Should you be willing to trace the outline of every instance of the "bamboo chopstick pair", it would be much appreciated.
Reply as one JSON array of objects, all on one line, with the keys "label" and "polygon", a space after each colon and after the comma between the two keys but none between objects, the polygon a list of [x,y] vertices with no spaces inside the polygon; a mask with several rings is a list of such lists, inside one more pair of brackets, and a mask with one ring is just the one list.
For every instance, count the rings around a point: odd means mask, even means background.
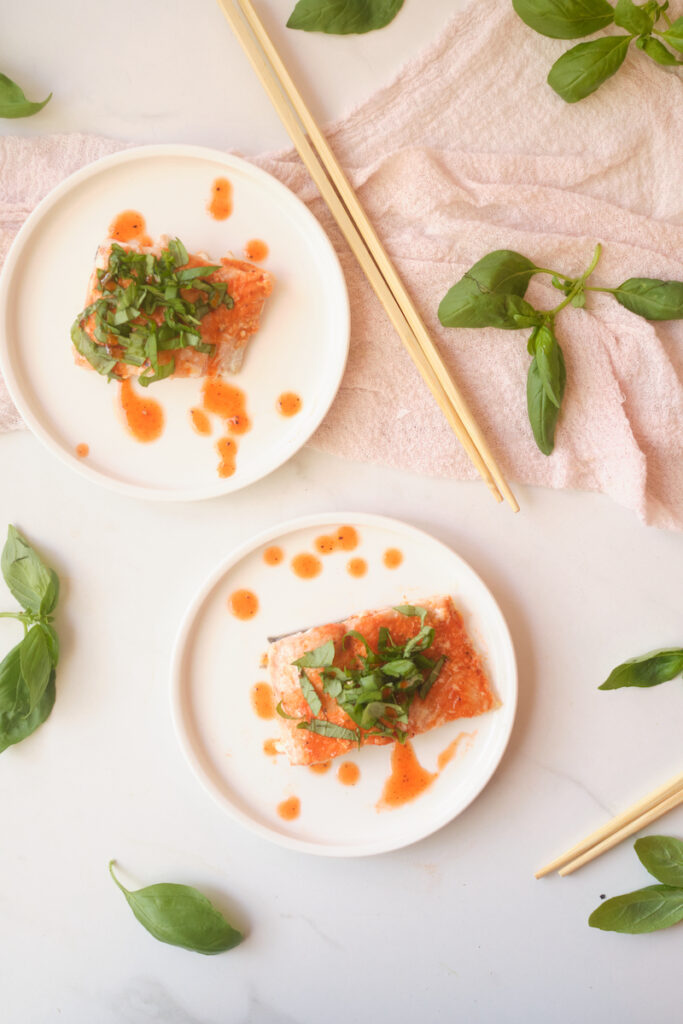
[{"label": "bamboo chopstick pair", "polygon": [[592,833],[579,843],[535,873],[537,879],[557,870],[561,876],[566,876],[596,858],[636,832],[646,827],[671,810],[683,803],[683,773],[670,781]]},{"label": "bamboo chopstick pair", "polygon": [[516,513],[519,506],[496,461],[473,415],[447,369],[422,319],[335,156],[304,102],[249,0],[217,0],[220,6],[291,138],[302,160],[403,343],[474,466],[499,502],[504,498]]}]

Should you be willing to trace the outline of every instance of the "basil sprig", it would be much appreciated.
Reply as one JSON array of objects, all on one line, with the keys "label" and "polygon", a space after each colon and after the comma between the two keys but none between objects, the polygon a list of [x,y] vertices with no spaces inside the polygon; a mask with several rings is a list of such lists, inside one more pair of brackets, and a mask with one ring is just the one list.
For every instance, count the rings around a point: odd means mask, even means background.
[{"label": "basil sprig", "polygon": [[296,5],[287,23],[287,27],[308,31],[315,31],[338,35],[366,33],[384,27],[394,19],[403,5],[404,0],[298,0]]},{"label": "basil sprig", "polygon": [[27,100],[21,88],[6,75],[0,73],[0,118],[19,118],[31,116],[39,112],[50,100],[52,93],[44,100],[40,102],[34,102]]},{"label": "basil sprig", "polygon": [[[403,644],[395,644],[387,627],[380,627],[376,653],[362,634],[354,630],[347,632],[342,641],[344,647],[353,638],[362,645],[365,654],[358,654],[354,665],[341,668],[334,665],[335,648],[332,640],[306,653],[292,664],[299,669],[299,682],[313,719],[299,721],[297,728],[334,738],[343,739],[360,744],[367,735],[379,736],[403,742],[407,739],[409,710],[414,698],[424,700],[439,676],[446,660],[445,656],[433,660],[424,653],[433,645],[435,630],[426,624],[427,609],[419,606],[405,605],[393,609],[408,617],[420,617],[420,627],[417,633]],[[319,669],[324,692],[332,698],[357,726],[355,731],[319,717],[323,707],[320,696],[305,672],[307,668]],[[279,704],[276,710],[284,718],[292,719]]]},{"label": "basil sprig", "polygon": [[190,886],[173,883],[159,883],[132,892],[124,887],[113,872],[113,859],[109,864],[109,870],[112,878],[125,897],[137,920],[159,941],[207,955],[214,955],[231,949],[243,942],[243,935],[233,927],[202,893]]},{"label": "basil sprig", "polygon": [[59,641],[52,622],[59,595],[59,581],[56,573],[44,564],[36,552],[14,526],[10,525],[0,561],[0,567],[7,586],[22,608],[22,612],[1,612],[0,617],[17,619],[23,625],[24,637],[0,662],[0,752],[24,739],[36,730],[49,716],[55,701],[55,671],[59,657]]},{"label": "basil sprig", "polygon": [[[138,380],[143,387],[169,376],[175,369],[174,357],[159,362],[159,353],[190,347],[201,353],[212,353],[215,346],[202,343],[200,326],[202,318],[222,305],[229,309],[235,305],[225,283],[204,280],[220,267],[214,265],[187,267],[188,254],[180,239],[173,239],[159,256],[127,250],[116,243],[112,244],[107,267],[98,269],[97,276],[102,294],[78,315],[71,328],[71,338],[76,349],[97,372],[111,379],[121,379],[115,372],[116,363],[143,368]],[[92,316],[94,326],[85,326]]]},{"label": "basil sprig", "polygon": [[613,669],[607,679],[598,689],[604,690],[610,690],[627,687],[652,687],[672,679],[683,673],[683,648],[669,648],[655,651],[630,659]]},{"label": "basil sprig", "polygon": [[633,934],[643,934],[669,927],[683,920],[683,842],[672,837],[660,836],[649,836],[638,839],[634,845],[637,854],[646,869],[662,884],[649,886],[608,900],[593,911],[588,920],[590,926],[598,929]]},{"label": "basil sprig", "polygon": [[672,23],[667,14],[668,0],[660,4],[653,0],[637,6],[632,0],[617,0],[615,8],[605,0],[512,0],[514,9],[526,24],[540,34],[561,39],[574,39],[591,35],[613,23],[627,33],[606,36],[576,45],[561,56],[550,69],[547,80],[552,89],[567,102],[574,103],[590,95],[619,70],[632,43],[656,63],[670,67],[682,63],[672,51],[683,52],[683,17]]},{"label": "basil sprig", "polygon": [[[610,293],[628,310],[649,320],[683,319],[683,282],[632,277],[614,289],[589,286],[588,281],[596,267],[601,253],[601,246],[597,245],[591,263],[581,276],[573,278],[557,271],[537,266],[524,255],[510,250],[495,250],[474,264],[448,292],[440,303],[438,313],[441,322],[445,327],[464,328],[494,327],[511,330],[532,326],[527,348],[532,357],[527,380],[527,407],[529,420],[537,446],[542,453],[549,456],[554,448],[555,432],[566,387],[566,369],[563,354],[555,333],[555,318],[568,304],[580,308],[585,306],[587,293],[593,291]],[[532,277],[538,274],[550,275],[553,286],[563,294],[563,300],[552,309],[540,310],[533,307],[524,297]]]}]

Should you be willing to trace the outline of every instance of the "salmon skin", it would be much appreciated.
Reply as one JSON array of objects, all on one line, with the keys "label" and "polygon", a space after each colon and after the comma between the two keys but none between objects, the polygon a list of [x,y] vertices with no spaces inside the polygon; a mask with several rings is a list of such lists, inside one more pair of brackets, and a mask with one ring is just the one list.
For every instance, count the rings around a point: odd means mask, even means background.
[{"label": "salmon skin", "polygon": [[[362,745],[393,743],[397,737],[406,739],[457,719],[478,716],[500,706],[467,633],[461,616],[449,596],[438,596],[423,602],[416,611],[424,611],[424,620],[392,608],[365,612],[348,618],[340,623],[332,623],[279,639],[270,645],[268,656],[270,680],[280,712],[281,745],[292,765],[309,765],[328,761]],[[393,735],[383,734],[375,728],[362,728],[340,705],[343,695],[336,699],[330,693],[333,671],[325,668],[303,667],[293,664],[331,642],[334,653],[330,663],[340,677],[345,669],[355,669],[370,654],[382,665],[378,650],[386,650],[387,634],[395,650],[409,651],[407,644],[426,630],[434,630],[431,645],[420,650],[427,664],[434,663],[436,676],[431,682],[429,668],[425,669],[423,682],[406,705],[401,726],[397,722]],[[310,729],[312,721],[314,728],[337,734],[329,736]],[[385,717],[379,725],[392,722]]]},{"label": "salmon skin", "polygon": [[[150,358],[127,359],[127,350],[114,333],[102,338],[102,329],[96,334],[95,307],[113,285],[108,279],[112,250],[158,258],[163,257],[175,243],[164,237],[156,245],[144,246],[137,242],[123,243],[109,238],[99,247],[87,290],[86,307],[71,329],[76,364],[97,370],[119,380],[138,376],[143,383],[166,376],[197,377],[239,372],[249,339],[258,331],[265,302],[273,287],[272,277],[267,271],[251,263],[226,256],[212,262],[205,253],[187,254],[187,260],[173,268],[180,272],[203,267],[217,267],[213,272],[201,276],[200,282],[217,285],[228,298],[204,314],[196,325],[197,337],[183,347],[166,349],[153,356],[166,371],[152,378]],[[189,282],[177,292],[181,299],[195,303],[203,294]],[[165,310],[159,307],[146,315],[147,322],[162,328],[165,322]]]}]

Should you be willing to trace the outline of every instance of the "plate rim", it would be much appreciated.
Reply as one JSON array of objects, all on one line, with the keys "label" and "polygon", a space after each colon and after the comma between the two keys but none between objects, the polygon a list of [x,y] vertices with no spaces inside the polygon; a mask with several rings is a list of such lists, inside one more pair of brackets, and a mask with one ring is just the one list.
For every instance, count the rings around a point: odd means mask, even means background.
[{"label": "plate rim", "polygon": [[[350,302],[347,283],[339,257],[327,233],[320,222],[302,200],[276,177],[243,157],[211,147],[187,144],[162,143],[128,147],[94,160],[70,174],[45,195],[27,217],[13,240],[0,272],[0,368],[9,394],[27,428],[51,454],[82,477],[119,494],[148,501],[181,502],[205,500],[237,492],[270,475],[295,456],[310,439],[326,417],[339,391],[347,364],[350,345]],[[303,220],[308,222],[307,230],[318,236],[327,248],[339,280],[340,348],[336,384],[327,403],[323,405],[294,450],[287,452],[265,472],[242,478],[218,478],[208,484],[179,491],[167,488],[150,489],[142,485],[117,480],[95,469],[65,450],[40,423],[25,398],[11,366],[9,338],[3,327],[7,320],[12,280],[19,260],[34,231],[46,215],[64,196],[90,178],[110,167],[152,157],[179,157],[209,160],[245,171],[298,207]]]},{"label": "plate rim", "polygon": [[[230,818],[258,836],[285,848],[314,855],[340,858],[371,856],[387,853],[413,845],[440,830],[461,814],[474,802],[491,780],[502,760],[509,743],[516,718],[518,699],[518,668],[516,654],[509,627],[498,602],[482,578],[457,551],[432,534],[403,520],[378,514],[344,510],[337,512],[311,514],[286,520],[259,532],[230,551],[210,573],[195,592],[181,619],[173,645],[170,664],[170,695],[172,724],[183,755],[192,773],[203,788]],[[462,807],[432,820],[407,840],[401,838],[387,843],[359,843],[354,845],[320,844],[281,833],[257,821],[234,805],[204,771],[192,745],[182,711],[182,664],[191,629],[205,600],[226,573],[243,558],[265,544],[285,534],[315,526],[325,526],[346,521],[353,525],[397,528],[405,534],[428,540],[444,549],[467,569],[489,597],[499,617],[510,663],[511,696],[506,701],[508,720],[499,742],[500,746],[478,785]]]}]

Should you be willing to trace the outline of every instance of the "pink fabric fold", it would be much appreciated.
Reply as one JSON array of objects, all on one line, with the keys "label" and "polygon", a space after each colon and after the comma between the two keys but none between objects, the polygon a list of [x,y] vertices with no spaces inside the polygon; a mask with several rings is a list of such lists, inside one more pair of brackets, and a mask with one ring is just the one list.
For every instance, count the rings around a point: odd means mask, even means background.
[{"label": "pink fabric fold", "polygon": [[[507,0],[496,0],[458,14],[429,50],[401,71],[396,80],[330,129],[328,135],[508,477],[527,483],[601,491],[635,511],[646,523],[683,528],[683,322],[649,323],[627,311],[608,295],[591,294],[586,309],[567,308],[556,323],[566,360],[568,383],[553,455],[548,459],[536,449],[527,419],[525,383],[529,360],[524,332],[443,329],[435,315],[441,297],[471,264],[493,249],[514,248],[541,265],[580,274],[599,240],[605,250],[592,284],[613,286],[632,276],[683,279],[683,80],[634,51],[618,74],[590,98],[569,107],[544,83],[549,66],[571,44],[538,36],[518,19]],[[289,152],[263,155],[254,161],[284,182],[315,212],[334,242],[346,274],[352,306],[352,344],[348,367],[337,400],[310,444],[329,453],[437,475],[472,478],[476,475],[415,370],[296,155]],[[117,141],[75,135],[35,139],[0,139],[0,262],[21,223],[39,199],[64,176],[93,159],[124,147]],[[534,278],[527,297],[540,306],[555,306],[559,296],[547,277]],[[0,383],[0,428],[21,425]]]}]

